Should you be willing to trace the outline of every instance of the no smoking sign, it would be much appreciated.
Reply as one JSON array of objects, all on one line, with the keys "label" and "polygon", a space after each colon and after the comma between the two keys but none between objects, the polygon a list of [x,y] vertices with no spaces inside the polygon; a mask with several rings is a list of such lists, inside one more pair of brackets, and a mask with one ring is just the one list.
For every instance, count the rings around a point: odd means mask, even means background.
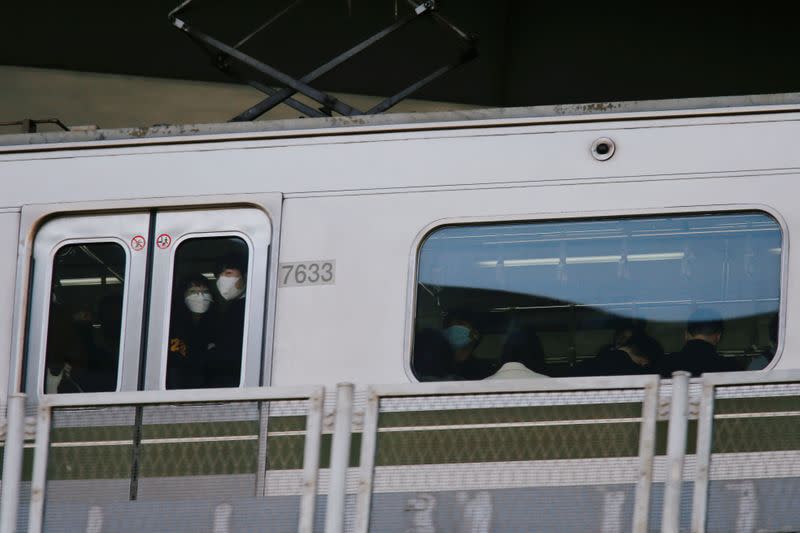
[{"label": "no smoking sign", "polygon": [[131,243],[131,248],[135,251],[140,251],[144,249],[146,245],[146,239],[141,235],[137,235],[132,238]]}]

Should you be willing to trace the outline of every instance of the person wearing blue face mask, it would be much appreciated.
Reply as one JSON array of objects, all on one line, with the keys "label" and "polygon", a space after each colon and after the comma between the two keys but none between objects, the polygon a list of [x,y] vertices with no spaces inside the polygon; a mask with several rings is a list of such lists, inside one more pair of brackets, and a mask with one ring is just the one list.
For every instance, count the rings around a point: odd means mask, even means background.
[{"label": "person wearing blue face mask", "polygon": [[167,389],[205,388],[209,386],[206,378],[209,361],[213,360],[216,350],[214,319],[212,312],[213,300],[208,280],[200,274],[188,277],[180,286],[182,290],[175,294],[170,329],[168,349],[166,384]]},{"label": "person wearing blue face mask", "polygon": [[458,362],[462,362],[469,358],[477,343],[478,337],[477,333],[467,322],[458,322],[446,327],[444,331],[444,335],[454,352],[454,360]]},{"label": "person wearing blue face mask", "polygon": [[453,355],[452,370],[453,375],[465,380],[479,380],[485,378],[493,372],[489,363],[476,358],[474,352],[480,341],[480,334],[471,322],[457,315],[450,315],[444,325],[443,335],[451,347]]}]

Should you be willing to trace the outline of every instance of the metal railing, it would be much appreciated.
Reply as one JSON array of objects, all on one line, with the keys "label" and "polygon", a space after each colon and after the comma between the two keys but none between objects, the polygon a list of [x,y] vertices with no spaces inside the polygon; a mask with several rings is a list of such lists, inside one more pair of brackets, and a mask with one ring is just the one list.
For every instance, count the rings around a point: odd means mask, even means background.
[{"label": "metal railing", "polygon": [[[800,491],[800,370],[709,374],[693,384],[686,373],[678,373],[664,387],[655,376],[375,385],[356,395],[352,384],[340,384],[324,430],[324,387],[242,389],[85,394],[49,397],[38,406],[35,441],[25,444],[23,395],[9,397],[3,472],[1,533],[23,527],[34,533],[46,529],[99,531],[112,514],[136,531],[160,501],[179,520],[198,520],[217,533],[277,526],[276,518],[300,531],[513,531],[536,526],[537,530],[666,531],[787,531],[800,526],[800,511],[794,503]],[[78,527],[58,513],[69,505],[86,515]],[[120,489],[124,502],[103,493]],[[23,485],[31,487],[29,500],[20,497]],[[17,513],[27,505],[27,520]]]},{"label": "metal railing", "polygon": [[727,530],[746,531],[800,531],[800,510],[796,506],[800,493],[800,471],[797,467],[800,456],[800,370],[783,370],[779,371],[707,374],[703,376],[697,425],[696,464],[691,520],[691,531],[698,533]]},{"label": "metal railing", "polygon": [[[212,492],[221,490],[217,479],[244,469],[252,474],[252,487],[243,492],[268,493],[269,480],[263,482],[260,476],[270,472],[265,454],[269,432],[261,413],[302,415],[305,424],[298,429],[276,432],[302,436],[302,450],[293,450],[302,457],[283,471],[292,474],[292,466],[299,475],[292,489],[300,498],[296,510],[286,505],[287,514],[297,514],[296,531],[307,533],[313,532],[317,496],[324,396],[324,387],[266,388],[107,393],[49,396],[38,405],[36,431],[33,451],[27,531],[34,533],[43,531],[45,524],[45,507],[52,485],[59,482],[68,484],[60,491],[73,506],[77,503],[74,493],[86,492],[86,500],[103,500],[111,479],[122,469],[131,476],[121,480],[131,500],[136,500],[141,483],[150,475],[156,483],[176,478],[173,471],[182,469],[190,473],[183,482],[183,490]],[[2,499],[3,516],[1,532],[17,531],[22,467],[24,395],[13,395],[8,409],[9,431],[6,441]],[[214,531],[223,531],[231,508],[223,501],[214,515]],[[50,460],[52,451],[78,450],[77,458],[61,454],[58,461]],[[67,470],[67,480],[54,480],[56,470]],[[102,518],[102,507],[94,505],[89,511]],[[87,488],[87,482],[104,481],[96,489]],[[191,464],[199,456],[208,461],[207,465]],[[122,453],[99,453],[105,450],[120,448]],[[237,456],[243,445],[252,453]],[[276,476],[278,484],[292,476]],[[125,515],[117,504],[114,512]],[[135,523],[130,530],[139,530]],[[60,432],[57,442],[52,438]],[[96,523],[94,530],[102,530]]]},{"label": "metal railing", "polygon": [[[590,468],[602,468],[592,456],[614,456],[613,468],[626,461],[624,456],[635,456],[626,480],[635,488],[635,502],[631,519],[631,529],[636,532],[647,532],[653,467],[659,380],[656,375],[619,378],[571,378],[567,379],[374,386],[368,389],[361,450],[356,527],[358,533],[394,529],[392,524],[370,525],[371,511],[375,514],[372,498],[376,488],[374,482],[377,467],[387,471],[381,492],[391,491],[391,477],[407,477],[410,470],[419,464],[419,479],[411,483],[416,492],[464,490],[464,476],[452,475],[457,464],[464,464],[466,470],[483,470],[482,474],[468,473],[473,479],[473,488],[497,486],[492,478],[508,455],[499,449],[516,443],[520,448],[510,466],[518,472],[527,467],[526,476],[515,475],[515,481],[499,485],[518,489],[567,483],[595,485],[578,471],[560,478],[556,472],[547,479],[541,479],[543,457],[548,458],[555,468],[563,467],[565,462],[574,461]],[[445,453],[435,457],[401,457],[393,461],[403,465],[400,471],[389,464],[390,443],[381,461],[387,466],[376,467],[376,459],[380,454],[379,439],[384,436],[396,436],[405,433],[417,436],[427,433],[435,441],[447,435],[439,445],[446,446],[460,442],[464,447],[479,443],[488,449],[455,462]],[[547,431],[554,429],[569,438],[566,428],[578,428],[577,438],[585,440],[572,450],[542,445],[532,450],[526,449],[539,433],[542,442],[557,434]],[[418,414],[427,424],[417,425],[412,420],[403,426],[390,422],[381,428],[379,423],[380,416],[407,410]],[[614,450],[613,427],[632,423],[638,426],[637,436],[619,450]],[[488,523],[490,511],[484,504],[482,509],[473,507],[470,530],[475,530],[478,523]],[[592,425],[611,430],[608,435],[592,433]],[[509,525],[509,530],[520,530],[521,524]],[[444,464],[442,469],[432,469],[431,464]],[[417,438],[411,440],[424,447],[426,443]],[[465,433],[463,440],[457,439],[458,432]],[[594,478],[602,485],[602,475]],[[498,457],[492,457],[492,451],[499,451]],[[579,412],[585,409],[592,410],[591,414]],[[446,479],[437,482],[437,474]],[[476,416],[475,409],[484,410]],[[553,418],[560,413],[564,418]]]}]

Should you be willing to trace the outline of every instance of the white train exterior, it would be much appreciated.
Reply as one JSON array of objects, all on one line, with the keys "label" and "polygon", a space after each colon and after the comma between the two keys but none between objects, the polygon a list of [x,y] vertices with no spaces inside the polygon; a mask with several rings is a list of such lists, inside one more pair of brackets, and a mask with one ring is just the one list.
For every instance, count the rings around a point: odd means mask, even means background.
[{"label": "white train exterior", "polygon": [[[181,244],[195,238],[232,237],[247,243],[247,305],[240,387],[285,387],[355,383],[357,388],[377,383],[401,386],[418,382],[411,356],[418,317],[421,246],[441,228],[706,215],[757,214],[773,222],[781,240],[770,248],[776,260],[774,306],[780,324],[772,358],[763,373],[800,370],[800,330],[792,327],[800,313],[800,286],[793,281],[800,230],[800,149],[800,95],[765,96],[370,117],[12,136],[0,141],[0,399],[24,391],[32,403],[45,396],[48,313],[53,297],[53,259],[62,246],[110,242],[122,247],[125,267],[120,360],[114,392],[165,390],[175,253]],[[98,284],[116,282],[100,275]]]}]

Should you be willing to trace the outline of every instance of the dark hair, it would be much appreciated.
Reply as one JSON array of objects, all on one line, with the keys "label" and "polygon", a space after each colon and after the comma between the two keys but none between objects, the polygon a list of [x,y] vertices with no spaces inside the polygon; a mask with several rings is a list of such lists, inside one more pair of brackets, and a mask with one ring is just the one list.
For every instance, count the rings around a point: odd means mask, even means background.
[{"label": "dark hair", "polygon": [[246,274],[247,262],[238,254],[231,253],[224,256],[218,261],[215,273],[218,274],[229,268],[239,270],[244,277]]},{"label": "dark hair", "polygon": [[533,328],[516,329],[510,333],[503,347],[501,358],[501,363],[516,362],[524,364],[530,370],[541,373],[545,370],[544,355],[543,349],[537,333]]},{"label": "dark hair", "polygon": [[636,355],[647,359],[652,365],[664,355],[664,350],[658,341],[652,337],[641,332],[635,332],[627,342],[622,346],[631,350]]},{"label": "dark hair", "polygon": [[453,325],[465,323],[470,325],[473,329],[475,328],[474,321],[474,313],[464,309],[453,309],[447,311],[443,321],[443,327],[446,328]]},{"label": "dark hair", "polygon": [[700,335],[705,335],[722,334],[724,329],[723,321],[719,313],[711,309],[698,309],[691,314],[687,323],[687,331],[691,336]]},{"label": "dark hair", "polygon": [[204,276],[200,274],[192,274],[187,276],[182,280],[181,287],[180,295],[182,295],[189,289],[193,286],[200,286],[205,287],[210,289],[210,283],[208,279]]}]

